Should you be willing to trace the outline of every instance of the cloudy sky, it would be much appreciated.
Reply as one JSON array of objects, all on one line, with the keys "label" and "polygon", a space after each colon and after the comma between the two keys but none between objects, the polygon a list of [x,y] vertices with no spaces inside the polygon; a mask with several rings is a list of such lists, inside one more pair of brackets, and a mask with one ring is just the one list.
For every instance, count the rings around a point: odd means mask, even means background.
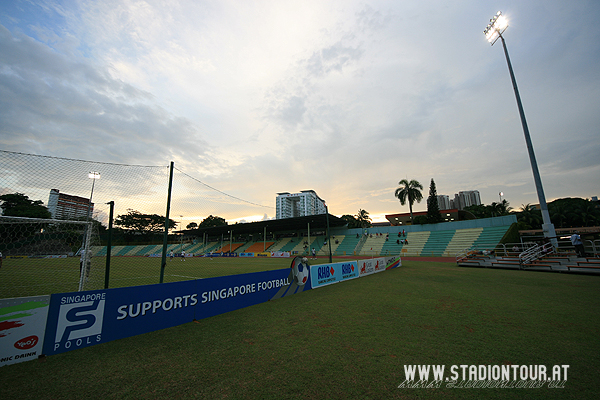
[{"label": "cloudy sky", "polygon": [[[484,204],[499,200],[500,191],[513,207],[538,202],[516,103],[500,41],[491,47],[482,33],[491,17],[501,9],[510,22],[505,36],[519,87],[548,201],[563,197],[588,197],[600,195],[600,26],[600,2],[596,0],[491,1],[483,0],[273,1],[13,0],[0,2],[0,150],[113,163],[167,166],[171,160],[184,172],[221,191],[256,204],[273,206],[265,212],[273,218],[276,193],[313,189],[327,202],[332,215],[353,214],[365,208],[376,221],[388,213],[409,212],[393,195],[400,179],[416,179],[423,184],[425,197],[433,177],[439,194],[453,195],[464,190],[479,190]],[[247,217],[256,212],[248,210],[225,216],[229,219]],[[426,210],[425,200],[414,210]]]}]

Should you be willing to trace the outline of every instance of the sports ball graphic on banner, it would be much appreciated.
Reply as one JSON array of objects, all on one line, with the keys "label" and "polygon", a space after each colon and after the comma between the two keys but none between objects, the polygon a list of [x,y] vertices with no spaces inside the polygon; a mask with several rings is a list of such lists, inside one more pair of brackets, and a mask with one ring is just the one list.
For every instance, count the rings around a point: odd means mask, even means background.
[{"label": "sports ball graphic on banner", "polygon": [[295,257],[292,262],[291,266],[293,273],[294,278],[294,282],[300,286],[302,286],[309,281],[308,280],[310,272],[308,263],[308,259],[305,257]]}]

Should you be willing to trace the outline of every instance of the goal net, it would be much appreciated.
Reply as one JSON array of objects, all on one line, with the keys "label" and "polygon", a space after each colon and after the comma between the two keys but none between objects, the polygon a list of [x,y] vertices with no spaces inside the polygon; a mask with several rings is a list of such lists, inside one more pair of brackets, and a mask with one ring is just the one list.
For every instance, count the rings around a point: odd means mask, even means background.
[{"label": "goal net", "polygon": [[104,257],[97,257],[94,250],[99,248],[98,224],[93,221],[44,219],[20,217],[0,216],[0,251],[2,255],[2,263],[0,267],[0,298],[22,297],[64,292],[99,289],[103,287],[104,273],[103,263]]}]

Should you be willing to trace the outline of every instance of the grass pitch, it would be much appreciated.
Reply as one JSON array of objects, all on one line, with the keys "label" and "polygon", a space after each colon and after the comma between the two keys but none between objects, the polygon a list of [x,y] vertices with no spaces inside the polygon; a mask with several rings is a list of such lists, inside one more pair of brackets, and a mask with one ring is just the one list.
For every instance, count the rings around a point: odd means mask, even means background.
[{"label": "grass pitch", "polygon": [[[0,298],[20,297],[77,291],[79,286],[79,257],[55,259],[15,258],[6,258],[0,271]],[[178,257],[167,260],[164,276],[164,283],[171,282],[278,269],[290,267],[291,258],[223,258],[187,257],[185,261]],[[161,258],[145,257],[111,257],[109,288],[157,284],[160,280]],[[106,257],[93,257],[92,262],[92,271],[86,290],[103,289],[105,280]],[[323,258],[320,262],[326,262]]]},{"label": "grass pitch", "polygon": [[[596,399],[599,395],[600,347],[599,278],[594,276],[469,268],[461,268],[451,263],[403,261],[404,267],[317,289],[176,327],[56,355],[42,360],[0,367],[0,398],[39,399],[107,398],[124,399],[351,399],[481,398]],[[563,389],[450,389],[398,389],[404,378],[404,364],[469,365],[570,365],[568,379]]]}]

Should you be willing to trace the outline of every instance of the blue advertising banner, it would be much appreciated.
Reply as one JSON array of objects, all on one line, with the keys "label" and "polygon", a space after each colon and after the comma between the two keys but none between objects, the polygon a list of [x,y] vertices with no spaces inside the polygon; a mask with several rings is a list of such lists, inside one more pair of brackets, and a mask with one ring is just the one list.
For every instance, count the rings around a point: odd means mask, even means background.
[{"label": "blue advertising banner", "polygon": [[50,355],[170,327],[201,319],[312,289],[309,274],[310,268],[306,265],[292,265],[293,268],[172,283],[92,291],[56,294],[51,296],[43,350],[43,354]]},{"label": "blue advertising banner", "polygon": [[[82,292],[55,294],[50,296],[42,351],[46,356],[166,328],[213,316],[304,291],[402,265],[399,257],[395,257],[309,266],[305,258],[295,257],[292,261],[290,268],[229,276],[153,285]],[[22,333],[14,345],[37,356],[39,352],[32,349],[34,344],[42,341],[34,334]],[[28,310],[34,306],[26,305]]]},{"label": "blue advertising banner", "polygon": [[310,279],[303,283],[301,275],[295,274],[293,269],[280,269],[282,270],[268,271],[198,280],[198,304],[195,308],[196,312],[195,319],[201,319],[283,297],[311,289]]},{"label": "blue advertising banner", "polygon": [[359,271],[357,261],[349,261],[347,262],[342,262],[330,264],[324,264],[313,266],[311,266],[311,272],[312,287],[315,288],[339,282],[343,280],[356,278],[359,277]]},{"label": "blue advertising banner", "polygon": [[196,281],[181,282],[71,293],[52,294],[43,350],[46,355],[56,354],[67,351],[183,324],[194,320],[194,307],[198,302],[196,290],[197,285]]}]

